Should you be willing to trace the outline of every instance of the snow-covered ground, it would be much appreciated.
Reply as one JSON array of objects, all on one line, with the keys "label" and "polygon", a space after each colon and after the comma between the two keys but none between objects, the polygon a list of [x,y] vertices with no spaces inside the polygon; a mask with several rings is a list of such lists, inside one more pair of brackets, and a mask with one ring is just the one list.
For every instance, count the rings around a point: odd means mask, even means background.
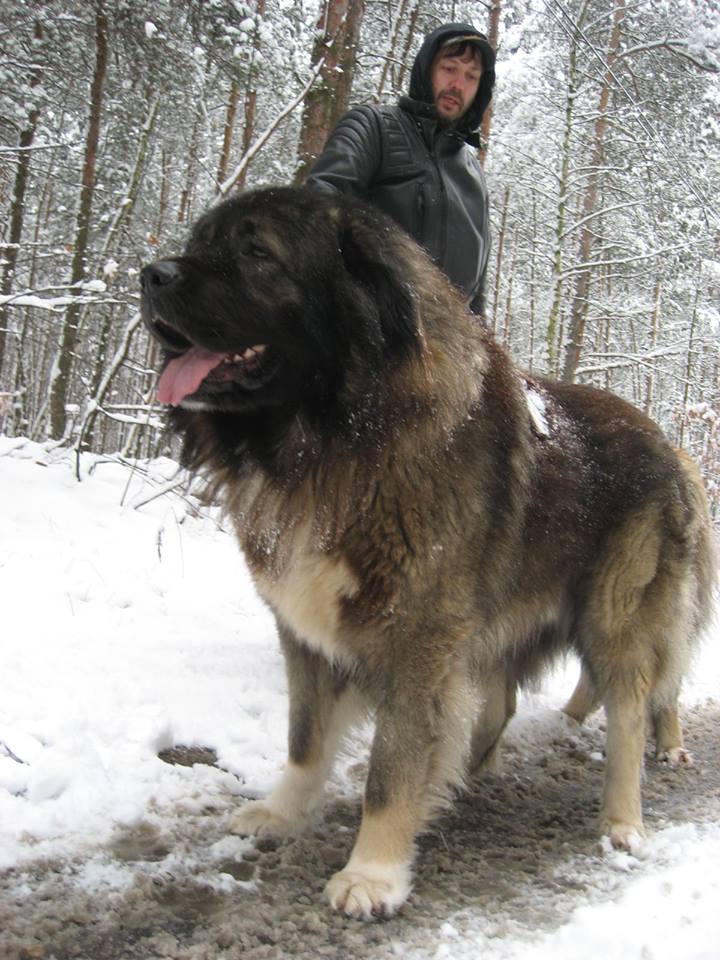
[{"label": "snow-covered ground", "polygon": [[[4,928],[32,907],[40,864],[74,864],[64,880],[90,894],[97,890],[120,891],[137,879],[139,857],[110,860],[106,852],[124,834],[149,823],[158,834],[182,832],[182,820],[214,810],[224,817],[240,797],[263,794],[281,769],[285,750],[285,680],[272,619],[256,597],[239,550],[212,510],[198,513],[192,500],[168,489],[177,475],[170,460],[135,466],[89,456],[82,460],[82,482],[77,481],[72,457],[26,441],[0,437],[0,679],[0,877],[4,877],[0,905],[0,956]],[[579,893],[563,921],[534,935],[521,916],[501,935],[489,936],[484,920],[467,909],[436,926],[426,949],[402,941],[402,925],[394,928],[391,954],[415,957],[621,960],[717,960],[720,956],[720,826],[712,818],[698,822],[672,822],[652,832],[639,858],[613,854],[589,869],[615,877],[606,897]],[[544,750],[549,719],[572,688],[578,668],[570,663],[551,677],[541,692],[524,698],[508,737],[515,750]],[[228,896],[269,883],[227,873],[227,860],[240,860],[252,842],[219,835],[202,850],[188,853],[212,890]],[[714,701],[720,690],[720,646],[716,632],[707,643],[682,696],[685,710]],[[213,748],[218,765],[172,765],[159,758],[160,751],[179,745]],[[330,792],[345,796],[358,794],[358,778],[349,760],[336,773]],[[159,851],[154,869],[181,872],[178,854]],[[326,909],[315,889],[306,908],[316,916]]]}]

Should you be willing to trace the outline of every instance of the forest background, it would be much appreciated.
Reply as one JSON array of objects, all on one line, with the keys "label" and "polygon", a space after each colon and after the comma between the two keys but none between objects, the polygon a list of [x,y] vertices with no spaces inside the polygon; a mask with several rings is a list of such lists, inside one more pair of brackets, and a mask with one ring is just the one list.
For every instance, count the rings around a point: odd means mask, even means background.
[{"label": "forest background", "polygon": [[484,124],[480,157],[488,178],[492,204],[493,246],[487,294],[489,322],[517,360],[532,371],[613,389],[646,411],[702,464],[716,519],[720,513],[720,8],[719,0],[496,0],[450,3],[415,0],[3,0],[0,26],[0,432],[131,458],[171,452],[154,397],[156,354],[139,320],[139,271],[144,263],[181,249],[190,222],[210,204],[238,189],[299,181],[345,108],[357,102],[393,102],[407,89],[411,62],[425,34],[444,21],[467,20],[488,34],[498,51],[496,94]]}]

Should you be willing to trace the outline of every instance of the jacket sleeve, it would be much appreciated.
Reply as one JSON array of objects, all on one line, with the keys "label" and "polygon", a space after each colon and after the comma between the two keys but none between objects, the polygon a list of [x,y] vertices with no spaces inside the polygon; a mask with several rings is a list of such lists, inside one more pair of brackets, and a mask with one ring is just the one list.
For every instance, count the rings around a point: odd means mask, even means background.
[{"label": "jacket sleeve", "polygon": [[483,325],[487,325],[487,319],[485,315],[484,279],[483,277],[480,288],[476,292],[471,299],[468,305],[470,312],[481,320]]},{"label": "jacket sleeve", "polygon": [[483,325],[487,326],[487,322],[485,298],[485,290],[491,244],[491,237],[489,211],[487,202],[486,201],[483,234],[485,241],[483,253],[483,262],[481,275],[477,286],[471,296],[468,305],[470,312],[479,317]]},{"label": "jacket sleeve", "polygon": [[308,174],[305,183],[308,187],[339,192],[364,199],[380,167],[381,161],[381,138],[377,115],[371,106],[359,106],[349,111],[340,121],[332,133],[323,150]]},{"label": "jacket sleeve", "polygon": [[[469,301],[468,305],[470,312],[479,317],[483,325],[487,326],[487,322],[485,296],[485,291],[487,272],[489,257],[486,256],[483,270],[478,284]],[[487,234],[487,246],[489,247],[490,238]]]}]

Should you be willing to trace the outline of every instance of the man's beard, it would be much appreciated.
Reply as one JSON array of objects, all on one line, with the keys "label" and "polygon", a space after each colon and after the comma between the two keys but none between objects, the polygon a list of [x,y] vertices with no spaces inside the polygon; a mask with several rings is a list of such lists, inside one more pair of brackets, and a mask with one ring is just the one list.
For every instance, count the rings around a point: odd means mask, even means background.
[{"label": "man's beard", "polygon": [[[450,91],[441,91],[435,99],[435,106],[439,121],[442,126],[452,126],[457,124],[466,113],[469,105],[464,105],[463,99]],[[458,112],[452,116],[443,115],[438,108],[438,104],[446,96],[451,98],[457,104]]]}]

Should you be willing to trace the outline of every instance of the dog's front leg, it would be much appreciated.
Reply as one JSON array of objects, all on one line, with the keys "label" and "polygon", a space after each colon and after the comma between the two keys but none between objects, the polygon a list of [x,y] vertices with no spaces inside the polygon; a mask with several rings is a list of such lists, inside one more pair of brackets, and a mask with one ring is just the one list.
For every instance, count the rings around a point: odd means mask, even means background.
[{"label": "dog's front leg", "polygon": [[419,692],[415,689],[378,708],[360,830],[347,865],[330,879],[326,887],[326,894],[333,908],[358,919],[392,915],[406,899],[410,891],[415,838],[438,802],[443,799],[447,783],[460,777],[464,757],[460,739],[468,733],[466,722],[461,734],[458,722],[464,709],[444,691]]},{"label": "dog's front leg", "polygon": [[231,831],[244,835],[272,833],[281,835],[294,832],[302,826],[321,800],[324,785],[332,767],[339,741],[349,725],[353,708],[344,678],[323,658],[298,641],[284,625],[279,624],[281,645],[285,659],[289,693],[288,761],[279,782],[264,800],[247,802],[235,818]]}]

